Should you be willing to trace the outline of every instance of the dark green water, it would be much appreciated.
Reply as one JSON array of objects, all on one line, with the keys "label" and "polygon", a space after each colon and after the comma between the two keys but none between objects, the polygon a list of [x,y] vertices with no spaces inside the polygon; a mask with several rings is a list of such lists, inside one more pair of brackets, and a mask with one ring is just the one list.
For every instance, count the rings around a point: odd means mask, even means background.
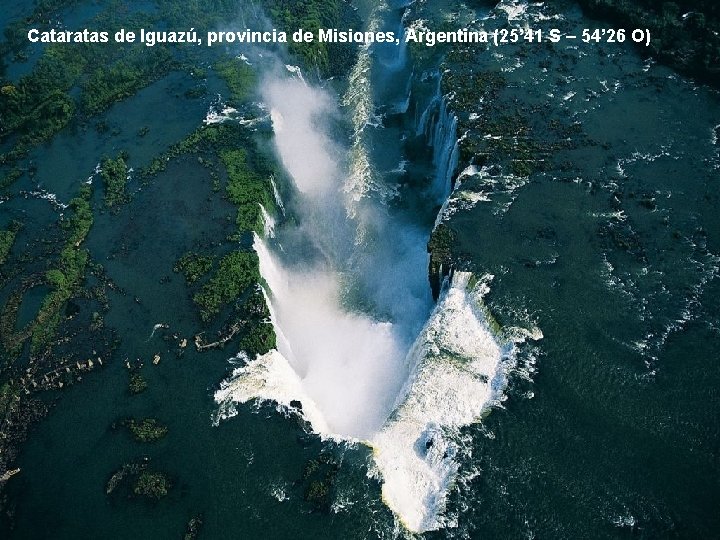
[{"label": "dark green water", "polygon": [[[711,135],[720,121],[720,97],[658,65],[647,64],[628,46],[607,47],[579,44],[574,48],[546,49],[531,45],[478,54],[471,66],[447,64],[445,69],[503,70],[508,82],[495,99],[525,114],[541,137],[552,119],[580,123],[583,143],[553,152],[550,167],[522,180],[493,169],[465,180],[460,189],[485,193],[489,200],[455,211],[445,222],[457,233],[452,255],[461,268],[494,275],[487,303],[501,324],[540,327],[544,339],[520,348],[517,367],[510,370],[505,401],[480,423],[463,429],[459,479],[450,491],[447,514],[456,526],[425,534],[429,538],[714,538],[720,534],[720,434],[717,420],[720,413],[720,289],[716,279],[720,262],[720,218],[717,214],[720,148]],[[390,538],[406,536],[380,499],[379,481],[367,477],[371,462],[367,449],[324,443],[270,405],[239,407],[237,416],[213,427],[213,391],[230,370],[227,350],[197,354],[191,346],[179,357],[164,335],[192,336],[198,317],[181,277],[171,271],[178,257],[199,245],[209,246],[233,232],[234,209],[214,191],[207,171],[192,158],[180,158],[147,186],[131,181],[133,200],[116,214],[98,214],[86,245],[125,294],[112,293],[105,324],[117,330],[121,343],[112,363],[60,395],[50,415],[33,429],[17,464],[23,471],[7,484],[7,493],[16,506],[14,525],[2,538],[179,538],[191,516],[203,513],[202,538]],[[172,74],[109,110],[104,119],[117,135],[64,131],[51,144],[36,150],[37,184],[66,203],[104,155],[128,149],[131,166],[140,166],[200,125],[212,98],[186,99],[182,94],[194,81]],[[168,497],[155,503],[104,495],[107,479],[122,463],[149,455],[152,466],[168,472],[175,485]],[[388,130],[377,135],[373,158],[386,169],[396,158],[410,157],[409,175],[428,175],[428,149],[381,147],[411,134],[424,101],[417,96],[405,115],[387,115]],[[330,513],[315,512],[304,500],[300,483],[305,463],[325,449],[342,461]],[[57,211],[45,200],[15,196],[0,206],[4,217],[28,216],[21,240],[35,237],[57,220]],[[110,425],[123,417],[153,415],[169,425],[169,436],[154,445],[140,445]],[[487,27],[507,22],[501,11],[471,10],[451,3],[415,6],[410,17],[491,17]],[[591,24],[576,11],[567,10],[564,22],[533,17],[555,15],[552,8],[534,5],[518,17],[539,26]],[[150,390],[129,399],[124,359],[142,358]],[[375,107],[389,106],[380,100],[403,93],[377,88]],[[438,66],[430,59],[414,68],[416,76]],[[381,82],[403,88],[407,79],[389,76]],[[21,314],[37,308],[29,296]],[[416,80],[419,96],[433,91]],[[149,337],[158,322],[171,325]],[[144,125],[150,128],[145,138],[135,136]],[[36,189],[25,179],[17,190]],[[156,352],[162,356],[157,366],[148,361]]]}]

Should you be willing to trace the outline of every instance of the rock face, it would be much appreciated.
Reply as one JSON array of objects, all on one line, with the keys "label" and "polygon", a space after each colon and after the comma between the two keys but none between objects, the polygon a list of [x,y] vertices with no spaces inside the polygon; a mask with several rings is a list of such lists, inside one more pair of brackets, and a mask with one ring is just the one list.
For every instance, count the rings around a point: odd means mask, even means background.
[{"label": "rock face", "polygon": [[453,243],[454,237],[452,230],[445,223],[440,223],[434,229],[429,240],[427,248],[430,255],[429,266],[429,278],[431,286],[433,298],[437,300],[439,296],[444,278],[451,275],[452,271],[452,264],[451,247]]},{"label": "rock face", "polygon": [[17,468],[15,469],[9,470],[4,473],[4,474],[0,475],[0,483],[6,482],[8,480],[14,475],[19,473],[21,469]]}]

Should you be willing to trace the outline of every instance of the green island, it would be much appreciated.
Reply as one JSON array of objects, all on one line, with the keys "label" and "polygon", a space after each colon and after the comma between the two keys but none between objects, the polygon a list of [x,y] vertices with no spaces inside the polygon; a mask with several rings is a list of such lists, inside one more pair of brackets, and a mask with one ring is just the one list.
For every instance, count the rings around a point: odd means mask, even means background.
[{"label": "green island", "polygon": [[172,484],[169,480],[163,473],[157,472],[144,471],[137,478],[133,487],[133,492],[137,495],[158,500],[168,495],[169,490]]},{"label": "green island", "polygon": [[14,221],[5,229],[0,230],[0,267],[4,264],[11,250],[18,232],[22,226],[20,222]]},{"label": "green island", "polygon": [[135,395],[139,394],[143,392],[148,389],[148,384],[145,378],[138,371],[134,371],[130,373],[128,384],[128,390],[131,395]]},{"label": "green island", "polygon": [[127,181],[127,166],[125,160],[125,156],[121,154],[114,159],[110,158],[104,159],[101,163],[101,175],[104,185],[104,198],[105,206],[110,207],[116,206],[127,201],[126,185]]},{"label": "green island", "polygon": [[148,443],[155,442],[165,437],[168,432],[168,428],[164,425],[154,418],[143,418],[138,420],[131,418],[124,421],[123,423],[137,442]]},{"label": "green island", "polygon": [[173,269],[176,272],[183,274],[188,283],[192,284],[205,275],[213,268],[213,257],[192,252],[188,252],[178,260]]}]

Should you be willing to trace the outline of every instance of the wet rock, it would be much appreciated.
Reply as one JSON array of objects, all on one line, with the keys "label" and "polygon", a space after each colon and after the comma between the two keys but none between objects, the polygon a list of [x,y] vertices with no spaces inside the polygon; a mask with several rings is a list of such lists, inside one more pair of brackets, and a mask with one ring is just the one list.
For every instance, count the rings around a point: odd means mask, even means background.
[{"label": "wet rock", "polygon": [[190,519],[186,527],[186,531],[183,537],[183,540],[195,540],[198,536],[203,524],[202,515],[194,517]]}]

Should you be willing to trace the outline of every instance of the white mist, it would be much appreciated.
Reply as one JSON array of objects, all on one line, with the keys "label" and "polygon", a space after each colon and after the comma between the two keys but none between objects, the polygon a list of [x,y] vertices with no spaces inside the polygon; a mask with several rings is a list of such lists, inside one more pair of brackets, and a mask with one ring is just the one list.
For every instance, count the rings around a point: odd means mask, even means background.
[{"label": "white mist", "polygon": [[[459,428],[478,419],[482,411],[502,394],[505,364],[512,359],[512,344],[502,348],[487,325],[481,299],[487,285],[469,287],[469,274],[460,274],[433,309],[427,275],[426,230],[390,210],[386,203],[391,192],[372,168],[364,128],[374,120],[366,68],[370,55],[362,52],[344,101],[353,120],[354,136],[347,144],[334,142],[327,120],[339,115],[334,101],[325,91],[307,86],[301,79],[269,77],[262,86],[263,99],[271,111],[277,152],[298,191],[291,201],[286,201],[287,210],[297,217],[298,226],[290,230],[276,230],[276,239],[254,239],[279,348],[238,367],[215,395],[222,418],[233,414],[235,404],[255,399],[270,400],[289,407],[294,400],[301,401],[303,414],[320,436],[362,441],[372,447],[383,485],[383,499],[409,530],[423,531],[444,526],[442,515],[448,490],[458,471],[454,435]],[[455,128],[451,121],[435,127],[445,135],[448,146]],[[447,166],[437,166],[446,181]]]}]

